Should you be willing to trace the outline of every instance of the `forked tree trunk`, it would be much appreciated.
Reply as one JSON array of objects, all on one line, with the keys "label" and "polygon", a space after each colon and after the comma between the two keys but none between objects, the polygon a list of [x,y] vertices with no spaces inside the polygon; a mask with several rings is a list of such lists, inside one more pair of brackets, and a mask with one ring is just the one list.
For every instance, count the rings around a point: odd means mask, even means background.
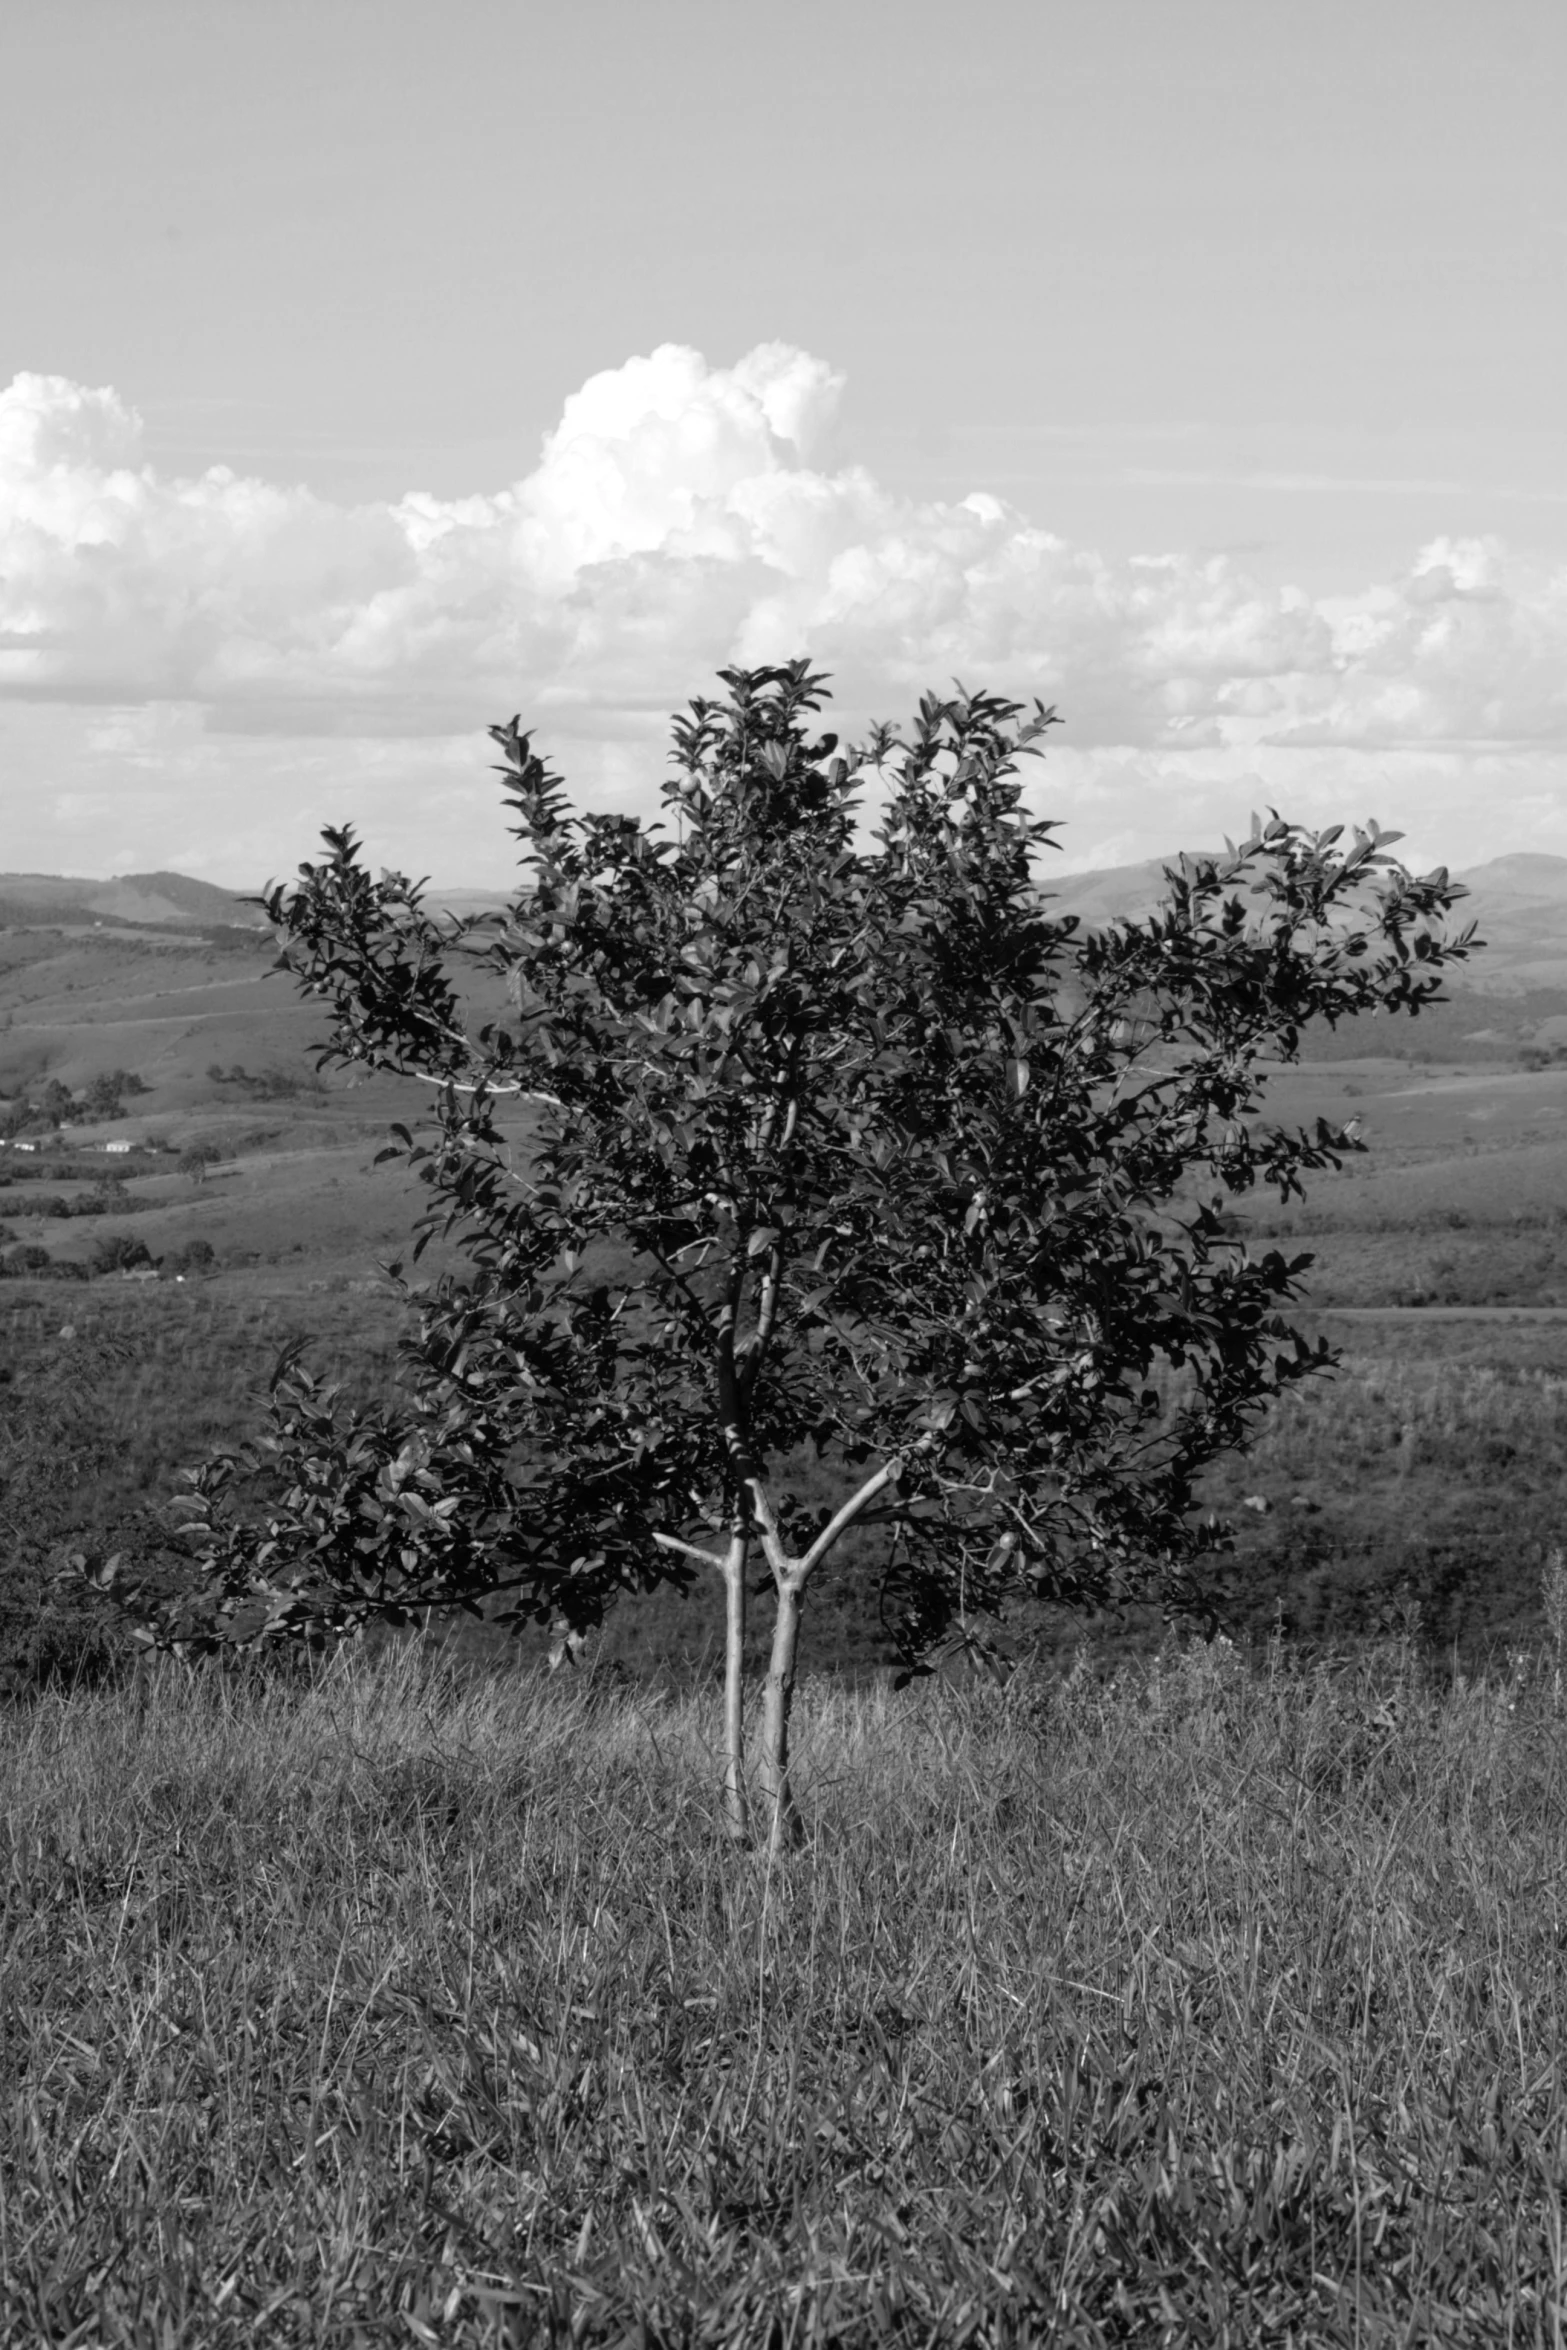
[{"label": "forked tree trunk", "polygon": [[847,1531],[902,1476],[902,1462],[896,1459],[882,1465],[841,1507],[805,1553],[794,1558],[785,1550],[775,1512],[763,1482],[753,1476],[749,1481],[756,1520],[777,1592],[777,1616],[764,1694],[760,1775],[771,1812],[768,1841],[770,1859],[801,1843],[802,1829],[790,1775],[789,1734],[805,1590],[811,1574]]},{"label": "forked tree trunk", "polygon": [[761,1765],[762,1786],[770,1807],[768,1850],[772,1858],[800,1843],[801,1824],[790,1777],[789,1732],[807,1570],[794,1562],[786,1573],[775,1575],[777,1591],[777,1616],[764,1694]]},{"label": "forked tree trunk", "polygon": [[744,1643],[746,1633],[748,1540],[744,1530],[733,1535],[722,1568],[726,1599],[724,1732],[725,1743],[724,1814],[726,1831],[731,1841],[743,1845],[750,1842],[750,1825],[745,1774],[743,1700]]}]

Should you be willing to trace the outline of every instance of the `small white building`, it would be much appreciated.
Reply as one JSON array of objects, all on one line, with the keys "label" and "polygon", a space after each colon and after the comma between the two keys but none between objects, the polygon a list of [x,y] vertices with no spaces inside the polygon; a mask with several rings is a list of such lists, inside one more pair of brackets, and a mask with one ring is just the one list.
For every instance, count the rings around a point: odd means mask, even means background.
[{"label": "small white building", "polygon": [[110,1140],[104,1146],[106,1153],[112,1155],[121,1155],[128,1154],[133,1146],[129,1140]]}]

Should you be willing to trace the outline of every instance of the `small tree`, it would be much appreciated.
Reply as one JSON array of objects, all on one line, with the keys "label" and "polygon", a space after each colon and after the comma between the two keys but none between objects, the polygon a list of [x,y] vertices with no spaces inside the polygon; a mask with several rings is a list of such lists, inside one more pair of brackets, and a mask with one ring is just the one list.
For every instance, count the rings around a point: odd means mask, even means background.
[{"label": "small tree", "polygon": [[197,1189],[204,1187],[209,1169],[222,1161],[223,1153],[220,1147],[209,1141],[201,1141],[189,1145],[182,1152],[177,1163],[177,1171],[188,1178]]},{"label": "small tree", "polygon": [[95,1244],[90,1260],[90,1270],[94,1275],[103,1276],[119,1271],[130,1271],[154,1263],[144,1241],[127,1234],[118,1233],[105,1236]]},{"label": "small tree", "polygon": [[77,1106],[69,1090],[57,1079],[50,1079],[37,1105],[37,1114],[55,1130],[72,1118]]},{"label": "small tree", "polygon": [[97,1074],[89,1083],[81,1099],[80,1107],[81,1115],[90,1122],[119,1118],[123,1113],[124,1073],[116,1071]]},{"label": "small tree", "polygon": [[193,1274],[204,1275],[212,1272],[216,1264],[216,1253],[211,1243],[199,1237],[192,1240],[181,1250],[172,1253],[164,1259],[164,1270],[173,1274]]},{"label": "small tree", "polygon": [[[1281,1391],[1334,1359],[1282,1318],[1307,1259],[1245,1255],[1221,1211],[1261,1178],[1287,1195],[1354,1145],[1336,1131],[1274,1132],[1257,1121],[1268,1060],[1293,1056],[1308,1019],[1421,1008],[1467,943],[1439,926],[1461,891],[1441,872],[1416,881],[1387,855],[1388,834],[1309,834],[1274,817],[1219,860],[1182,862],[1157,913],[1092,935],[1050,910],[1034,869],[1055,828],[1024,813],[1018,769],[1055,716],[982,694],[925,700],[907,743],[885,730],[848,755],[812,729],[824,682],[803,664],[722,674],[728,695],[677,720],[664,826],[577,814],[517,723],[496,729],[525,883],[505,917],[438,923],[405,879],[367,874],[350,830],[326,832],[327,859],[266,900],[287,968],[333,1015],[322,1057],[421,1078],[433,1088],[429,1124],[392,1132],[433,1195],[417,1238],[452,1237],[468,1269],[413,1290],[398,1408],[350,1416],[293,1356],[281,1367],[262,1455],[275,1497],[259,1525],[236,1507],[244,1463],[218,1460],[195,1474],[193,1531],[208,1574],[207,1637],[325,1632],[447,1601],[553,1623],[569,1647],[627,1590],[712,1570],[727,1589],[726,1790],[731,1832],[748,1833],[740,1681],[748,1576],[760,1551],[778,1606],[763,1708],[761,1767],[775,1842],[792,1833],[788,1732],[802,1609],[813,1574],[854,1528],[874,1530],[909,1660],[1018,1593],[1097,1603],[1134,1592],[1191,1602],[1218,1531],[1194,1513],[1195,1481]],[[886,797],[871,845],[857,840],[858,791],[874,776]]]}]

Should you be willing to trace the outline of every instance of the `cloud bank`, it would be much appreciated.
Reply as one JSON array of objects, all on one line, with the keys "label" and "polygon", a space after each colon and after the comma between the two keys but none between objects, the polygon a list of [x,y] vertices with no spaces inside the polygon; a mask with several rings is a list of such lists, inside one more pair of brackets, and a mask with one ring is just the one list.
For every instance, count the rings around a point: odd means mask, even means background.
[{"label": "cloud bank", "polygon": [[[489,799],[483,725],[520,708],[594,797],[650,804],[665,713],[727,663],[808,654],[834,674],[851,718],[901,714],[917,690],[953,678],[1059,703],[1068,722],[1039,785],[1041,802],[1072,818],[1072,862],[1146,853],[1236,828],[1258,796],[1305,815],[1373,814],[1410,827],[1425,854],[1486,855],[1504,802],[1517,818],[1504,845],[1567,848],[1567,570],[1526,565],[1493,540],[1437,540],[1361,595],[1323,599],[1260,580],[1231,557],[1161,553],[1115,561],[1066,542],[983,490],[950,504],[894,496],[861,468],[826,462],[841,380],[822,360],[774,342],[723,368],[673,344],[594,377],[568,399],[531,475],[490,495],[345,506],[218,467],[195,479],[162,478],[146,459],[140,418],[114,391],[23,373],[0,396],[0,723],[31,826],[59,863],[133,855],[242,872],[308,852],[317,822],[354,813],[403,860],[457,879],[476,875],[461,834]],[[0,866],[24,860],[0,837]]]}]

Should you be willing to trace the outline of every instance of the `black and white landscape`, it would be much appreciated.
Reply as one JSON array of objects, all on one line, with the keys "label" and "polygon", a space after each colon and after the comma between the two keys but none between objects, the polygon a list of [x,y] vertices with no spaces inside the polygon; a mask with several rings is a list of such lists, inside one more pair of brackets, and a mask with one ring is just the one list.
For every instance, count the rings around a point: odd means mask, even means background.
[{"label": "black and white landscape", "polygon": [[[1558,2344],[1567,2285],[1561,1812],[1567,1799],[1567,18],[1544,0],[1270,9],[1231,0],[730,5],[13,0],[0,32],[0,2339],[143,2350],[378,2343],[828,2346]],[[1186,1492],[1138,1469],[1229,1366],[1257,1408]],[[1424,910],[1399,930],[1312,895],[1379,824]],[[1170,921],[1181,877],[1249,842],[1234,905]],[[1207,1090],[1135,1160],[1139,1087],[1177,1086],[1185,1051]],[[1011,800],[985,745],[1040,703],[1058,714]],[[1383,1008],[1325,1020],[1357,920]],[[1002,1313],[1008,1217],[1039,1239],[1026,1323]],[[765,709],[804,660],[833,696],[792,734]],[[557,867],[534,751],[591,827]],[[1041,913],[1078,922],[1034,1002],[1022,981]],[[893,720],[837,832],[835,756]],[[903,790],[907,919],[871,859]],[[1316,1370],[1247,1334],[1267,1282]],[[728,709],[671,771],[671,712]],[[793,1589],[848,1491],[875,1501]],[[1302,988],[1298,1051],[1252,1048]],[[939,1275],[961,1348],[920,1322]],[[1400,953],[1441,992],[1407,1017]],[[430,974],[470,922],[461,987]]]}]

